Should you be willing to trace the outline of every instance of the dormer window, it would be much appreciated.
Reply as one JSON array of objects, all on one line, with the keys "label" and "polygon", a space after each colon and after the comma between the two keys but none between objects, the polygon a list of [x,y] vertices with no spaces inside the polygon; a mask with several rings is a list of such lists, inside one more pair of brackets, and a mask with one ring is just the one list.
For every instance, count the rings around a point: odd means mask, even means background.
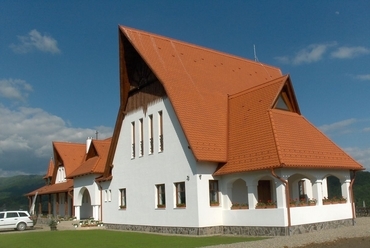
[{"label": "dormer window", "polygon": [[274,108],[283,110],[287,111],[296,112],[294,107],[293,107],[291,99],[289,93],[288,95],[288,90],[286,86],[285,86],[282,91],[281,91],[277,100],[275,104]]}]

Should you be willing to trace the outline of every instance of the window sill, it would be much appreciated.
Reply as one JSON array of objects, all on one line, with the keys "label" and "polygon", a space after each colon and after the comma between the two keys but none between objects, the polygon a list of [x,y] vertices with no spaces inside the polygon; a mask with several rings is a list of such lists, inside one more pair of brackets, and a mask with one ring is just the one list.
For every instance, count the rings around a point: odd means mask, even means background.
[{"label": "window sill", "polygon": [[126,210],[126,207],[125,206],[121,206],[120,205],[119,210]]}]

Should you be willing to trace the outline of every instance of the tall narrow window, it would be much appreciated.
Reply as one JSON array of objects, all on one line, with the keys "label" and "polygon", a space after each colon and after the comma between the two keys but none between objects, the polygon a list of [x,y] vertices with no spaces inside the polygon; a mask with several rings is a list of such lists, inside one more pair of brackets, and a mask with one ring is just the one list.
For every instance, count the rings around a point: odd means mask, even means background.
[{"label": "tall narrow window", "polygon": [[108,193],[106,189],[104,192],[104,201],[107,202],[108,197]]},{"label": "tall narrow window", "polygon": [[140,141],[140,151],[139,156],[143,156],[144,152],[143,136],[143,119],[141,119],[143,118],[139,119],[140,128],[139,126],[140,133],[139,131],[140,137],[139,136]]},{"label": "tall narrow window", "polygon": [[124,188],[125,189],[120,189],[120,209],[125,209],[126,207],[126,189]]},{"label": "tall narrow window", "polygon": [[131,122],[131,158],[135,158],[135,122]]},{"label": "tall narrow window", "polygon": [[218,206],[219,204],[219,197],[218,184],[218,180],[210,180],[209,183],[209,191],[210,205],[213,206]]},{"label": "tall narrow window", "polygon": [[148,132],[149,131],[148,133],[149,137],[149,154],[153,154],[153,145],[154,147],[153,140],[153,115],[149,115],[148,118],[149,116],[148,120],[149,120],[148,126],[149,124],[148,130],[149,128]]},{"label": "tall narrow window", "polygon": [[161,185],[156,185],[157,189],[157,207],[160,208],[165,208],[166,206],[165,189],[165,184],[159,184]]},{"label": "tall narrow window", "polygon": [[178,182],[180,183],[175,183],[176,193],[176,206],[179,207],[186,207],[186,197],[185,186],[185,182]]},{"label": "tall narrow window", "polygon": [[163,131],[163,116],[162,111],[159,111],[158,114],[158,123],[159,121],[158,125],[159,141],[159,152],[162,152],[164,150],[164,146]]}]

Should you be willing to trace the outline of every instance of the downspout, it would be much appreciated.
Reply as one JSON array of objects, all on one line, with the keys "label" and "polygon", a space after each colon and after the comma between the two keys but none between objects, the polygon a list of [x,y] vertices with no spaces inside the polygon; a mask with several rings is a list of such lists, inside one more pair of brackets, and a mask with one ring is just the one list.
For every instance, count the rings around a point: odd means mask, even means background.
[{"label": "downspout", "polygon": [[276,174],[273,168],[271,168],[271,173],[274,177],[278,179],[283,183],[285,187],[286,201],[287,214],[288,220],[288,224],[289,236],[290,234],[291,221],[290,210],[290,200],[289,185],[287,180],[285,180],[277,175]]},{"label": "downspout", "polygon": [[352,224],[355,225],[355,220],[356,216],[354,203],[353,192],[353,186],[355,179],[356,175],[356,171],[353,171],[353,178],[351,178],[351,180],[349,188],[351,200],[352,216]]}]

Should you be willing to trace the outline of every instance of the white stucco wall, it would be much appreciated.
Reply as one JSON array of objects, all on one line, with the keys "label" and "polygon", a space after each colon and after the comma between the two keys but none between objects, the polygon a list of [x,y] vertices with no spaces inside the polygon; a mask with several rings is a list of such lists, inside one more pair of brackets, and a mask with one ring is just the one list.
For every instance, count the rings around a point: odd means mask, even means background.
[{"label": "white stucco wall", "polygon": [[[201,225],[221,224],[220,217],[208,218],[207,216],[213,215],[217,216],[216,212],[220,212],[221,208],[209,212],[209,186],[208,182],[217,165],[213,163],[198,163],[195,159],[174,112],[168,99],[149,105],[146,115],[141,110],[128,114],[124,119],[113,163],[113,178],[109,187],[112,192],[112,201],[103,203],[104,222],[109,223],[143,225],[195,227]],[[176,203],[174,182],[185,182],[186,192],[186,208],[177,208]],[[166,204],[166,209],[158,209],[156,205],[156,188],[157,184],[165,184]],[[149,155],[148,116],[153,114],[153,133],[154,153]],[[159,143],[159,127],[158,114],[162,110],[163,124],[164,150],[158,153]],[[143,118],[144,150],[144,155],[139,157],[139,118]],[[135,158],[131,159],[131,122],[135,122],[135,136],[136,154]],[[127,208],[123,210],[119,209],[120,201],[120,190],[126,187],[126,200]],[[200,222],[200,214],[207,215],[204,219],[209,220]],[[199,206],[206,204],[207,210],[198,210]]]}]

